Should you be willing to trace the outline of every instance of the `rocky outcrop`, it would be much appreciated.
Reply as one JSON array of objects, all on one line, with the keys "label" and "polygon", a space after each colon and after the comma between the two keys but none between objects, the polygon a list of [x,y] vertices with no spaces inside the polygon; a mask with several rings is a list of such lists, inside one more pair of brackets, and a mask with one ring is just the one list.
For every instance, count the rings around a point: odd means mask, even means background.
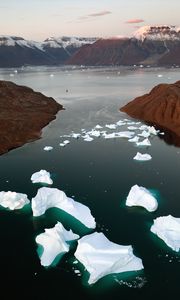
[{"label": "rocky outcrop", "polygon": [[167,129],[171,131],[175,134],[176,138],[180,136],[180,81],[175,82],[177,83],[171,84],[160,84],[154,87],[149,93],[142,96],[136,98],[120,109],[122,112],[126,112],[129,116],[148,122],[155,124],[163,128]]},{"label": "rocky outcrop", "polygon": [[20,86],[8,81],[0,81],[0,154],[4,153],[12,149],[20,146],[26,143],[40,138],[41,134],[41,129],[54,119],[56,114],[59,110],[63,109],[62,105],[58,104],[53,98],[46,96],[38,92],[33,91],[32,89],[24,86]]}]

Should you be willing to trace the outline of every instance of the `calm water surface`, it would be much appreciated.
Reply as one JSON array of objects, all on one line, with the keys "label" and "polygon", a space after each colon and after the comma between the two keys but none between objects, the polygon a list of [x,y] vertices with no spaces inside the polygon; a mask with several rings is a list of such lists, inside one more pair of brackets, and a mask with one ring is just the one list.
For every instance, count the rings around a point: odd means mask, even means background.
[{"label": "calm water surface", "polygon": [[[82,269],[82,276],[78,277],[73,268],[73,250],[68,254],[64,255],[56,267],[47,269],[41,267],[37,252],[35,237],[46,228],[54,226],[58,219],[66,228],[70,228],[81,235],[90,233],[65,214],[55,209],[50,209],[42,218],[33,218],[30,208],[17,211],[0,210],[0,234],[1,240],[0,255],[1,291],[6,292],[6,299],[12,299],[12,295],[18,294],[20,300],[29,296],[32,299],[63,299],[64,292],[67,299],[77,296],[81,299],[118,299],[131,297],[139,299],[173,296],[180,291],[179,279],[180,273],[180,254],[173,251],[149,231],[154,218],[169,214],[180,218],[180,149],[172,144],[168,144],[157,136],[151,138],[152,146],[142,151],[124,139],[118,139],[106,140],[102,138],[97,138],[91,142],[85,142],[81,139],[71,139],[71,143],[63,148],[58,145],[63,140],[60,135],[72,133],[70,131],[81,132],[81,128],[90,129],[98,124],[103,125],[113,123],[128,117],[119,111],[119,108],[134,98],[147,92],[158,83],[172,83],[179,80],[179,69],[105,68],[52,68],[48,67],[34,68],[27,67],[14,72],[14,69],[0,69],[0,79],[11,80],[19,84],[28,86],[49,96],[53,97],[64,106],[65,110],[59,112],[56,119],[43,130],[42,138],[35,142],[27,144],[4,155],[0,156],[0,190],[26,193],[30,199],[35,196],[40,185],[31,183],[30,177],[34,172],[44,169],[51,173],[54,182],[52,186],[61,189],[76,200],[89,206],[97,222],[97,231],[101,231],[113,242],[124,245],[132,244],[135,254],[141,258],[144,266],[144,270],[136,273],[111,275],[104,278],[91,287],[86,284],[87,275],[80,265],[75,267]],[[157,212],[151,213],[140,207],[129,208],[125,206],[125,201],[130,188],[134,183],[155,191],[159,206]],[[137,151],[146,152],[152,155],[152,161],[141,163],[132,160]],[[42,149],[47,145],[53,146],[53,150],[49,153]],[[126,126],[119,129],[128,130]]]}]

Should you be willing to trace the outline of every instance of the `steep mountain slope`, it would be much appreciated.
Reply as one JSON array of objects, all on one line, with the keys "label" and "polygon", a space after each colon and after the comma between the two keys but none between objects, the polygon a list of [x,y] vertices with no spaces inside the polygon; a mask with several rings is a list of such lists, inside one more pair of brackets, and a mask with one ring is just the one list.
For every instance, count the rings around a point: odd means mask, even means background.
[{"label": "steep mountain slope", "polygon": [[173,26],[145,26],[136,31],[131,38],[117,38],[101,39],[97,41],[91,45],[85,47],[81,47],[79,51],[72,56],[67,62],[68,64],[81,65],[130,65],[134,64],[155,65],[165,65],[180,64],[180,29]]}]

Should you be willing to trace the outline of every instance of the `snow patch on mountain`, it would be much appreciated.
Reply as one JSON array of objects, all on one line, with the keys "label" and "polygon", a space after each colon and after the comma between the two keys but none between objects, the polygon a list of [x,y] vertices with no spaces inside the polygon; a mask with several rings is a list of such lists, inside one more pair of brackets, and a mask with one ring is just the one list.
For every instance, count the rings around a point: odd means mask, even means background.
[{"label": "snow patch on mountain", "polygon": [[25,40],[24,38],[15,36],[0,35],[0,46],[17,46],[17,45],[21,47],[26,47],[34,49],[36,49],[36,48],[42,51],[44,51],[43,50],[42,46],[40,42],[32,41]]}]

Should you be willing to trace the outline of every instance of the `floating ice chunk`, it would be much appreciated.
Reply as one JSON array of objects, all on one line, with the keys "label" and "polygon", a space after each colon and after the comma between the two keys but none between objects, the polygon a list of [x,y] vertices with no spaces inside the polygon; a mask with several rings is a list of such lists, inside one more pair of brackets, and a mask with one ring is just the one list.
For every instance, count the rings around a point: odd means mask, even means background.
[{"label": "floating ice chunk", "polygon": [[116,123],[117,126],[122,126],[126,124],[127,123],[121,120],[120,120],[117,122]]},{"label": "floating ice chunk", "polygon": [[104,134],[103,132],[103,136],[106,140],[107,139],[115,138],[116,137],[116,133],[107,134],[106,131]]},{"label": "floating ice chunk", "polygon": [[50,151],[54,148],[51,146],[45,146],[44,149],[46,151]]},{"label": "floating ice chunk", "polygon": [[138,128],[141,130],[148,130],[148,126],[146,125],[142,125]]},{"label": "floating ice chunk", "polygon": [[128,126],[128,128],[127,126],[128,130],[135,130],[139,128],[135,126]]},{"label": "floating ice chunk", "polygon": [[59,144],[62,148],[63,147],[70,143],[70,141],[68,140],[64,140],[63,142]]},{"label": "floating ice chunk", "polygon": [[162,217],[159,217],[154,220],[154,224],[152,226],[150,230],[160,238],[171,248],[175,251],[178,252],[180,249],[180,218],[176,218],[170,215]]},{"label": "floating ice chunk", "polygon": [[114,243],[108,240],[103,233],[94,232],[94,233],[85,236],[78,240],[78,246],[76,251],[74,255],[86,268],[90,275],[88,282],[89,284],[93,284],[101,278],[109,274],[124,272],[133,271],[137,271],[143,269],[142,261],[139,257],[134,256],[132,246],[122,246]]},{"label": "floating ice chunk", "polygon": [[50,77],[54,77],[54,74],[50,74]]},{"label": "floating ice chunk", "polygon": [[160,130],[156,130],[154,126],[148,126],[148,130],[150,134],[157,135],[159,131]]},{"label": "floating ice chunk", "polygon": [[157,209],[158,205],[157,201],[153,195],[145,188],[137,185],[133,185],[135,186],[132,186],[130,191],[127,197],[126,201],[126,205],[129,206],[141,206],[145,208],[150,212],[154,211]]},{"label": "floating ice chunk", "polygon": [[69,246],[70,245],[65,242],[75,240],[79,238],[79,236],[71,231],[67,231],[60,222],[57,222],[57,223],[54,227],[49,229],[45,229],[45,232],[41,234],[36,237],[36,242],[42,246],[43,246],[43,252],[41,258],[40,256],[41,264],[46,267],[47,267],[51,265],[56,257],[58,255],[69,251]]},{"label": "floating ice chunk", "polygon": [[133,142],[137,143],[139,141],[139,137],[137,136],[134,137],[128,140],[129,142]]},{"label": "floating ice chunk", "polygon": [[100,137],[101,133],[100,131],[96,130],[92,130],[88,132],[87,133],[87,134],[92,136],[99,137]]},{"label": "floating ice chunk", "polygon": [[136,143],[137,146],[151,146],[151,144],[148,138],[144,139],[143,141],[139,142]]},{"label": "floating ice chunk", "polygon": [[77,139],[78,138],[82,135],[79,133],[72,133],[72,137]]},{"label": "floating ice chunk", "polygon": [[164,76],[162,74],[158,74],[158,75],[156,76],[160,78]]},{"label": "floating ice chunk", "polygon": [[133,125],[137,123],[133,121],[129,121],[128,123],[127,121],[127,125]]},{"label": "floating ice chunk", "polygon": [[68,144],[71,142],[69,140],[65,140],[64,142],[63,140],[63,144],[67,145]]},{"label": "floating ice chunk", "polygon": [[83,137],[84,141],[90,142],[94,140],[93,138],[88,135],[86,135]]},{"label": "floating ice chunk", "polygon": [[128,138],[128,139],[132,138],[132,136],[136,133],[132,131],[124,131],[116,133],[116,136],[122,138]]},{"label": "floating ice chunk", "polygon": [[71,198],[68,198],[64,192],[58,189],[54,188],[43,187],[38,190],[37,195],[33,198],[32,199],[32,206],[33,216],[38,216],[43,215],[48,208],[55,207],[63,210],[77,219],[87,227],[90,228],[95,228],[96,224],[94,218],[91,214],[90,209],[86,206],[80,203],[75,201]]},{"label": "floating ice chunk", "polygon": [[40,170],[40,171],[33,174],[32,173],[31,180],[34,183],[38,183],[40,182],[49,184],[53,184],[53,182],[51,178],[50,177],[50,173],[45,170]]},{"label": "floating ice chunk", "polygon": [[0,193],[0,205],[4,207],[5,208],[9,208],[10,210],[19,209],[23,208],[26,204],[29,204],[29,199],[28,199],[26,194],[18,193],[10,191],[6,192],[2,191]]},{"label": "floating ice chunk", "polygon": [[150,134],[148,131],[144,130],[143,129],[142,133],[138,134],[138,136],[143,136],[141,137],[147,138],[151,135]]},{"label": "floating ice chunk", "polygon": [[118,125],[114,124],[107,124],[104,126],[110,129],[116,129],[116,126]]},{"label": "floating ice chunk", "polygon": [[147,161],[152,159],[151,155],[147,154],[142,154],[138,152],[137,153],[133,159],[141,161]]},{"label": "floating ice chunk", "polygon": [[101,125],[97,124],[95,127],[96,129],[100,129],[103,128]]}]

